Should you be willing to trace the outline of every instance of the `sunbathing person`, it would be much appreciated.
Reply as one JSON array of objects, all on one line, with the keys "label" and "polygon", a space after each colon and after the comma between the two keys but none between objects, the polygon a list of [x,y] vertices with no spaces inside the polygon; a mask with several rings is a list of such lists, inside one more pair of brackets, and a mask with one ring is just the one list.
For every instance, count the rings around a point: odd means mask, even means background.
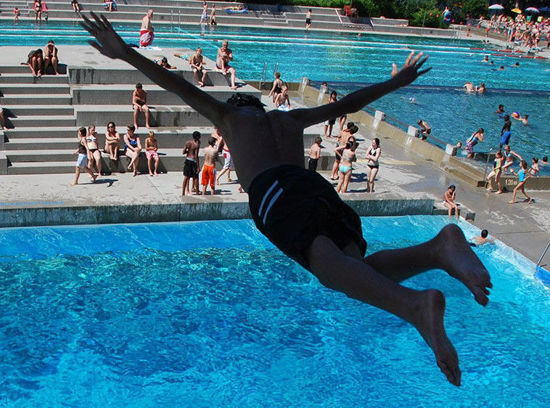
[{"label": "sunbathing person", "polygon": [[116,128],[116,124],[112,121],[108,123],[106,132],[105,133],[105,145],[104,149],[105,153],[109,154],[111,160],[118,161],[118,156],[120,141],[120,135]]},{"label": "sunbathing person", "polygon": [[207,73],[207,71],[204,66],[206,64],[202,55],[202,50],[200,47],[196,49],[196,52],[189,59],[189,63],[191,66],[193,71],[194,77],[200,87],[204,87]]},{"label": "sunbathing person", "polygon": [[3,108],[4,107],[0,106],[0,124],[2,128],[2,130],[8,130],[8,127],[6,125],[6,120],[3,112]]},{"label": "sunbathing person", "polygon": [[128,166],[128,170],[133,170],[133,177],[137,176],[137,174],[140,156],[142,149],[140,138],[135,134],[135,126],[127,126],[127,132],[124,136],[124,140],[125,148],[124,153],[130,160]]},{"label": "sunbathing person", "polygon": [[44,49],[43,56],[44,54],[44,73],[46,73],[48,66],[51,64],[54,70],[55,75],[59,75],[58,68],[58,61],[59,63],[58,54],[58,49],[55,45],[53,40],[49,40],[47,44]]},{"label": "sunbathing person", "polygon": [[43,53],[41,49],[37,49],[31,51],[28,55],[27,65],[30,67],[32,75],[35,77],[41,77],[43,73],[43,68],[42,70],[43,62]]},{"label": "sunbathing person", "polygon": [[358,111],[366,105],[391,92],[409,84],[430,69],[420,70],[427,59],[411,52],[400,71],[394,63],[391,79],[356,91],[336,102],[309,109],[296,109],[286,112],[274,110],[265,113],[263,104],[252,95],[235,94],[225,104],[177,75],[160,67],[128,46],[115,31],[106,18],[92,14],[93,22],[85,16],[81,25],[97,39],[89,43],[107,57],[121,59],[135,67],[160,86],[177,94],[188,104],[218,127],[230,147],[241,185],[248,192],[250,210],[258,229],[286,254],[315,275],[325,286],[343,292],[348,296],[390,312],[413,325],[433,351],[438,366],[452,384],[460,385],[461,377],[457,354],[444,329],[445,296],[437,289],[419,290],[400,285],[401,281],[431,269],[442,269],[466,285],[480,304],[486,305],[491,284],[488,272],[472,250],[460,228],[453,224],[447,226],[432,240],[412,247],[379,251],[364,258],[366,247],[359,216],[341,200],[332,186],[320,174],[304,169],[303,129],[327,119]]},{"label": "sunbathing person", "polygon": [[166,69],[176,69],[176,67],[175,66],[171,66],[168,62],[167,58],[166,57],[162,57],[158,62],[159,65]]},{"label": "sunbathing person", "polygon": [[147,93],[143,89],[142,83],[137,83],[134,91],[132,95],[133,115],[134,127],[138,130],[138,113],[143,111],[145,118],[146,127],[149,128],[151,127],[149,122],[150,114],[150,110],[147,104]]},{"label": "sunbathing person", "polygon": [[218,49],[216,61],[216,68],[224,75],[230,74],[231,78],[231,89],[237,89],[235,82],[236,74],[235,68],[229,65],[229,62],[233,60],[233,56],[232,52],[228,47],[228,41],[224,40],[222,43],[222,47]]}]

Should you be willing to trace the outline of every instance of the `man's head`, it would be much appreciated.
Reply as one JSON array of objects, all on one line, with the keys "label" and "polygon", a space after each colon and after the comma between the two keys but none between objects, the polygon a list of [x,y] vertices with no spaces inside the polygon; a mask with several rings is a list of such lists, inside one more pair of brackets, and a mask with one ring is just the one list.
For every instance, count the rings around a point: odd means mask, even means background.
[{"label": "man's head", "polygon": [[237,92],[230,97],[227,101],[228,104],[238,107],[243,107],[247,106],[254,107],[261,110],[263,112],[265,112],[264,104],[256,97],[252,95],[239,93]]},{"label": "man's head", "polygon": [[208,144],[212,147],[214,147],[216,145],[217,139],[213,137],[212,137],[208,140]]},{"label": "man's head", "polygon": [[548,158],[549,157],[545,156],[542,158],[542,161],[543,163],[547,163],[548,162]]},{"label": "man's head", "polygon": [[222,44],[222,48],[227,48],[228,46],[228,40],[223,40]]},{"label": "man's head", "polygon": [[85,127],[81,127],[78,129],[78,133],[80,137],[85,137],[86,135],[86,129]]},{"label": "man's head", "polygon": [[53,46],[54,45],[54,41],[50,39],[47,44],[49,46]]},{"label": "man's head", "polygon": [[196,50],[196,54],[199,55],[203,54],[202,53],[202,48],[198,47]]},{"label": "man's head", "polygon": [[498,107],[498,110],[503,111],[504,109],[504,105],[500,104]]},{"label": "man's head", "polygon": [[148,17],[151,18],[153,17],[153,9],[148,9],[147,14]]},{"label": "man's head", "polygon": [[201,133],[197,131],[194,131],[192,135],[192,138],[197,141],[199,141],[201,137]]},{"label": "man's head", "polygon": [[[127,128],[127,133],[131,135],[135,132],[135,126],[133,125],[128,125]],[[113,124],[114,126],[114,123]]]},{"label": "man's head", "polygon": [[505,145],[504,148],[505,152],[510,152],[511,149],[509,145]]},{"label": "man's head", "polygon": [[510,119],[509,115],[505,115],[504,118],[505,121],[509,121]]},{"label": "man's head", "polygon": [[488,230],[484,229],[481,232],[481,237],[483,238],[487,238],[488,234]]},{"label": "man's head", "polygon": [[450,190],[452,191],[450,192],[454,192],[456,190],[456,186],[455,185],[451,185],[447,188]]},{"label": "man's head", "polygon": [[141,90],[143,87],[141,83],[136,83],[135,88],[139,90]]}]

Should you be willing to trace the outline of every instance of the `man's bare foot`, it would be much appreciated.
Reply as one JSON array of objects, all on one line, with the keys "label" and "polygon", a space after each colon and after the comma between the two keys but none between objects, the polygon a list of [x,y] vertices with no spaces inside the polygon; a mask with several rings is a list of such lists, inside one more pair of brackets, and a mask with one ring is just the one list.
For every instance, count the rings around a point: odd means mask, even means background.
[{"label": "man's bare foot", "polygon": [[227,181],[228,183],[232,183],[233,181],[233,180],[228,178]]},{"label": "man's bare foot", "polygon": [[148,128],[148,129],[152,127],[150,124],[146,124],[146,128]]},{"label": "man's bare foot", "polygon": [[503,192],[504,191],[500,190],[496,192],[494,193],[496,194],[503,194]]},{"label": "man's bare foot", "polygon": [[457,354],[455,348],[445,333],[444,322],[445,298],[441,292],[437,290],[427,290],[420,293],[419,303],[416,309],[416,318],[411,322],[419,332],[432,350],[435,356],[437,364],[443,374],[447,377],[448,381],[457,386],[461,385],[461,373]]},{"label": "man's bare foot", "polygon": [[151,176],[155,175],[154,174],[150,172],[149,175]]},{"label": "man's bare foot", "polygon": [[511,200],[507,203],[512,204],[516,203],[515,202],[514,200]]},{"label": "man's bare foot", "polygon": [[69,185],[74,186],[79,184],[77,182],[73,182]]},{"label": "man's bare foot", "polygon": [[139,128],[139,127],[136,122],[135,124],[134,122],[134,126],[136,130]]},{"label": "man's bare foot", "polygon": [[438,265],[453,277],[461,281],[473,294],[477,302],[484,306],[488,303],[489,290],[486,288],[492,288],[490,277],[488,272],[471,248],[462,231],[456,224],[449,224],[443,228],[437,236],[433,239],[435,245],[434,252],[438,258]]},{"label": "man's bare foot", "polygon": [[4,126],[1,128],[4,130],[8,130],[8,127]]},{"label": "man's bare foot", "polygon": [[158,176],[158,174],[155,170],[154,175],[157,176]]}]

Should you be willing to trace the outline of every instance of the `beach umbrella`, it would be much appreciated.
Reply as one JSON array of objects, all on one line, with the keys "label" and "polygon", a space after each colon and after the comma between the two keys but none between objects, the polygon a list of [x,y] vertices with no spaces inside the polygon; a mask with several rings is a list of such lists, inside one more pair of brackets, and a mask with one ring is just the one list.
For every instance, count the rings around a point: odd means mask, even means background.
[{"label": "beach umbrella", "polygon": [[502,10],[505,8],[501,5],[499,4],[496,4],[489,6],[488,9],[493,10]]},{"label": "beach umbrella", "polygon": [[529,7],[525,9],[526,12],[537,13],[539,13],[539,10],[537,8],[533,7]]},{"label": "beach umbrella", "polygon": [[510,10],[515,13],[520,14],[522,13],[522,10],[518,8],[513,8],[515,9]]}]

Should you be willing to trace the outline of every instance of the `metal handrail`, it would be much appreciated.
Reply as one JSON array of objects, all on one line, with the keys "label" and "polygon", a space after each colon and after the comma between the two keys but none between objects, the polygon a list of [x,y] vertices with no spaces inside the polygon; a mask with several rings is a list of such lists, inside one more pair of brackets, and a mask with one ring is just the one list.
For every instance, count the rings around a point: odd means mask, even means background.
[{"label": "metal handrail", "polygon": [[261,90],[264,83],[265,83],[267,68],[267,61],[264,61],[264,65],[263,69],[262,74],[259,85],[260,90]]},{"label": "metal handrail", "polygon": [[543,259],[547,252],[550,247],[550,241],[549,241],[545,249],[539,259],[536,266],[539,267]]}]

